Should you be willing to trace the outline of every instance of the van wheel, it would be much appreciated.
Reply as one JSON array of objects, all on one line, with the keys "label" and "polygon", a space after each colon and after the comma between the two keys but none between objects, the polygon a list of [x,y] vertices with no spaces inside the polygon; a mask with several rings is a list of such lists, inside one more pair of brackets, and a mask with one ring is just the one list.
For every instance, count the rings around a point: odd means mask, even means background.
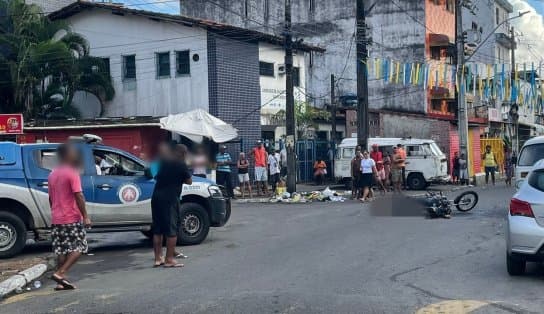
[{"label": "van wheel", "polygon": [[525,273],[526,265],[526,261],[522,259],[517,259],[513,257],[509,254],[507,252],[506,260],[507,258],[507,270],[510,276],[519,276],[524,274]]},{"label": "van wheel", "polygon": [[8,258],[14,256],[22,251],[26,243],[27,230],[25,225],[23,221],[17,216],[11,213],[7,212],[0,212],[0,258]]},{"label": "van wheel", "polygon": [[422,174],[418,173],[413,173],[415,174],[410,174],[407,179],[408,186],[413,190],[424,190],[427,185],[427,183]]},{"label": "van wheel", "polygon": [[180,229],[178,232],[178,245],[193,245],[200,244],[207,236],[210,226],[210,221],[206,210],[200,205],[196,203],[183,203],[180,208],[181,216],[181,222]]}]

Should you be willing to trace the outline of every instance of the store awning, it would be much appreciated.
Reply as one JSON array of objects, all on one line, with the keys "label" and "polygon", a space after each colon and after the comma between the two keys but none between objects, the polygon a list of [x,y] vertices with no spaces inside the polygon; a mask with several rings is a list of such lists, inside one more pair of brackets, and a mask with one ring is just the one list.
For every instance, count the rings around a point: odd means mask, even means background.
[{"label": "store awning", "polygon": [[436,46],[444,47],[449,46],[452,42],[449,37],[448,35],[442,34],[429,34],[429,46],[432,47],[438,47]]}]

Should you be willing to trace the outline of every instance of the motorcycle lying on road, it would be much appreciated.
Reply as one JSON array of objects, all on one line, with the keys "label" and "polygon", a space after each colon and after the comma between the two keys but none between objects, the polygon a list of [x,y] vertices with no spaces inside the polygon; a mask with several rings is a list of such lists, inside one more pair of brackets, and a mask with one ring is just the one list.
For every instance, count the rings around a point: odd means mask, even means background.
[{"label": "motorcycle lying on road", "polygon": [[467,191],[460,194],[453,200],[448,199],[448,197],[444,196],[442,192],[427,191],[425,198],[425,205],[428,212],[431,218],[437,218],[441,217],[446,218],[450,218],[452,210],[452,205],[454,205],[459,211],[463,212],[467,212],[471,210],[475,207],[477,203],[479,198],[477,193],[473,191]]}]

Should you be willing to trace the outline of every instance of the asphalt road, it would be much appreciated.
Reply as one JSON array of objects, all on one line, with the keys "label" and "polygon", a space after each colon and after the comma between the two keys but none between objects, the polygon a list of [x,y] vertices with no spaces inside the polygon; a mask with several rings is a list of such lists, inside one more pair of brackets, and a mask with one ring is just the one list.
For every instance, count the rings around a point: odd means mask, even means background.
[{"label": "asphalt road", "polygon": [[[279,204],[239,204],[234,207],[231,220],[226,227],[213,229],[205,243],[198,246],[185,247],[184,252],[189,256],[183,269],[152,269],[152,254],[148,241],[138,234],[92,235],[92,256],[85,256],[70,274],[80,288],[72,292],[53,292],[53,283],[48,281],[42,289],[8,298],[0,307],[0,313],[303,313],[426,313],[540,313],[544,310],[543,287],[544,272],[540,265],[530,265],[528,275],[521,277],[508,277],[505,266],[504,225],[508,202],[514,190],[503,187],[476,189],[480,195],[480,204],[470,213],[455,213],[451,220],[416,217],[375,217],[369,215],[369,206],[354,202],[291,205]],[[26,254],[44,251],[44,247],[33,247]]]}]

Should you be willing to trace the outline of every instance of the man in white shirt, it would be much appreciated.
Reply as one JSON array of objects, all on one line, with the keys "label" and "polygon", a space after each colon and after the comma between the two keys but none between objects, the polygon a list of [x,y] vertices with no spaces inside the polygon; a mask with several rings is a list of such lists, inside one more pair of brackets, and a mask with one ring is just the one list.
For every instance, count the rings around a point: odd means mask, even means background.
[{"label": "man in white shirt", "polygon": [[271,152],[268,157],[268,161],[270,176],[270,182],[272,186],[272,190],[275,195],[276,192],[276,188],[278,181],[279,183],[280,169],[279,161],[281,157],[279,153],[277,150],[275,152]]}]

